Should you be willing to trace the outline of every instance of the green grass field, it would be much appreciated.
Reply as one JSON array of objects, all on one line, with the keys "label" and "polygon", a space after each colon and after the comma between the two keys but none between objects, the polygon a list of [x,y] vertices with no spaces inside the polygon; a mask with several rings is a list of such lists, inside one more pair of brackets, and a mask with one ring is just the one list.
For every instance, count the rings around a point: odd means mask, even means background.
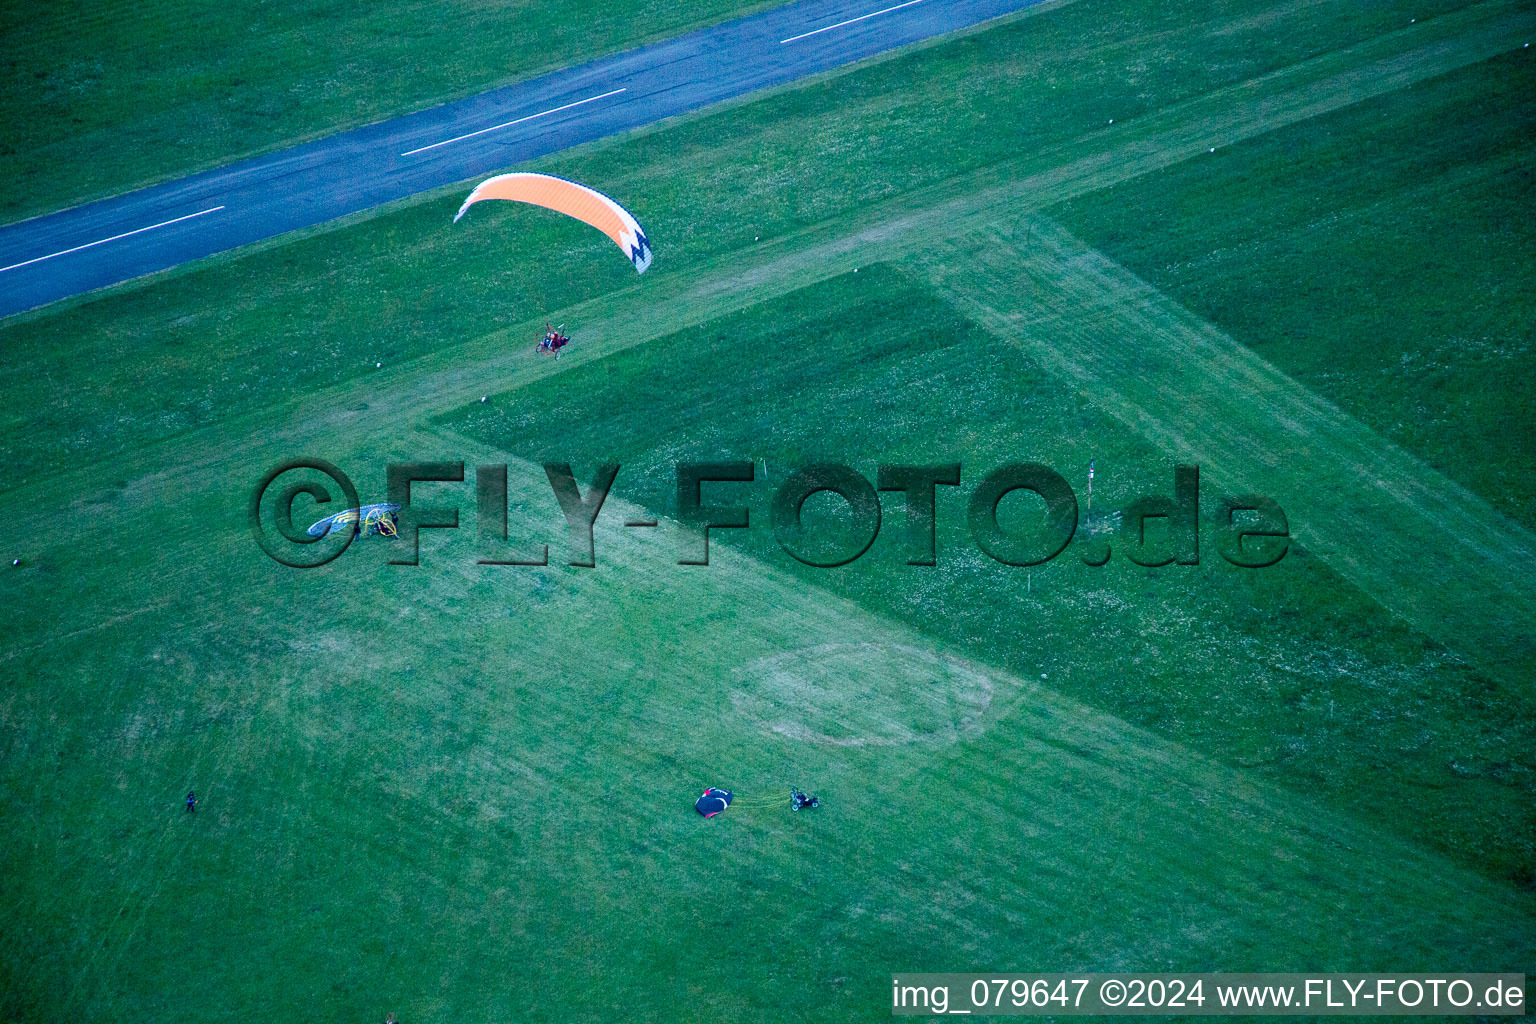
[{"label": "green grass field", "polygon": [[[1536,236],[1524,209],[1534,190],[1536,121],[1531,66],[1522,50],[1318,119],[1224,150],[1215,167],[1186,163],[1066,205],[1061,218],[1087,240],[1381,434],[1474,491],[1527,528],[1536,526],[1536,408],[1536,335],[1530,316],[1536,284],[1528,272]],[[1220,219],[1199,214],[1214,207],[1226,212]],[[1145,232],[1147,222],[1168,228]]]},{"label": "green grass field", "polygon": [[772,0],[610,0],[600,5],[560,2],[507,4],[468,0],[349,4],[326,0],[228,2],[85,0],[44,4],[10,0],[0,5],[0,171],[9,186],[0,195],[0,220],[13,221],[374,121],[628,49],[772,5]]},{"label": "green grass field", "polygon": [[[605,240],[531,210],[499,209],[450,227],[460,189],[0,323],[1,593],[11,621],[1,656],[0,1020],[329,1020],[778,1020],[884,1018],[892,970],[1529,970],[1536,949],[1535,714],[1536,543],[1530,532],[1531,115],[1536,19],[1522,4],[1214,2],[1176,9],[1116,0],[1075,0],[806,84],[539,162],[628,202],[656,241],[656,265],[639,280]],[[969,487],[1002,462],[1040,460],[1083,485],[1093,458],[1097,512],[1171,487],[1175,462],[1200,462],[1204,497],[1253,490],[1281,501],[1295,533],[1290,555],[1266,571],[1228,567],[1205,534],[1200,565],[1153,568],[1084,565],[1082,536],[1049,566],[1011,569],[982,556],[963,526]],[[399,542],[363,541],[324,570],[284,570],[258,552],[244,516],[251,489],[270,466],[300,454],[336,460],[377,501],[392,459],[509,463],[509,543],[550,545],[548,568],[476,565],[474,483],[418,485],[418,500],[459,505],[459,531],[426,531],[417,568],[385,564]],[[768,528],[771,491],[797,463],[961,461],[966,486],[940,492],[937,567],[902,565],[900,500],[887,502],[879,540],[852,566],[814,570],[786,556]],[[710,567],[678,566],[674,463],[752,458],[752,529],[715,534]],[[596,528],[596,568],[572,568],[542,460],[623,466]],[[531,350],[546,317],[567,322],[577,339],[558,363]],[[706,823],[690,807],[704,785],[734,786],[743,803]],[[823,795],[821,810],[796,816],[778,801],[793,783]]]}]

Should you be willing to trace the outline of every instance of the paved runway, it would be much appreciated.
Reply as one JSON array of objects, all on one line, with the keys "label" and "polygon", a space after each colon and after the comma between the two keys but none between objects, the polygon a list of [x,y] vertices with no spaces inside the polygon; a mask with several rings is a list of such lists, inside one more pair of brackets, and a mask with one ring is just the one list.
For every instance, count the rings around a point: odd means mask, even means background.
[{"label": "paved runway", "polygon": [[897,47],[976,24],[1033,5],[1041,0],[804,0],[543,77],[149,188],[0,228],[0,317],[446,185],[508,169],[520,162],[852,62]]}]

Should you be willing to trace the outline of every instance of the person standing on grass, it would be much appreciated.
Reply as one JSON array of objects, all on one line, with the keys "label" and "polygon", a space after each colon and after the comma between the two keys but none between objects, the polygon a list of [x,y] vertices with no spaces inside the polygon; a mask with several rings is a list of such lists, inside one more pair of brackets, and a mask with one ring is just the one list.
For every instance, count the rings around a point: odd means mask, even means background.
[{"label": "person standing on grass", "polygon": [[189,791],[186,798],[185,805],[186,813],[194,813],[198,802],[194,791]]}]

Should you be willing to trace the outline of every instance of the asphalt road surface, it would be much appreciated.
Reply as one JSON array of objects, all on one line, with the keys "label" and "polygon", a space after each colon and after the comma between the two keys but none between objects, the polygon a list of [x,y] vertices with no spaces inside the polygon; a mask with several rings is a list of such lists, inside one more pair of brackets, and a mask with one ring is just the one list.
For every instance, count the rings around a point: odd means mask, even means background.
[{"label": "asphalt road surface", "polygon": [[534,158],[992,19],[1041,2],[1028,0],[801,0],[786,6],[472,97],[144,189],[0,228],[0,317],[326,221],[445,185],[495,173]]}]

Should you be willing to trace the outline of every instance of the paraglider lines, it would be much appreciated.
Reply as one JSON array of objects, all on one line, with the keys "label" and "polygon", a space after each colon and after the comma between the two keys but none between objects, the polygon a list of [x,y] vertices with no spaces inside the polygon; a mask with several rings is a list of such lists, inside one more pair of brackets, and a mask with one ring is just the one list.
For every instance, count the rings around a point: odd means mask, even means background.
[{"label": "paraglider lines", "polygon": [[28,260],[0,268],[1,273],[100,245],[215,212],[226,209],[222,204],[211,208],[136,229]]},{"label": "paraglider lines", "polygon": [[849,25],[923,2],[923,0],[908,0],[903,3],[841,22],[784,39],[780,40],[780,45],[792,42]]},{"label": "paraglider lines", "polygon": [[626,86],[617,89],[523,117],[497,125],[414,149],[400,154],[403,157],[434,149],[545,116],[563,111],[628,91]]}]

